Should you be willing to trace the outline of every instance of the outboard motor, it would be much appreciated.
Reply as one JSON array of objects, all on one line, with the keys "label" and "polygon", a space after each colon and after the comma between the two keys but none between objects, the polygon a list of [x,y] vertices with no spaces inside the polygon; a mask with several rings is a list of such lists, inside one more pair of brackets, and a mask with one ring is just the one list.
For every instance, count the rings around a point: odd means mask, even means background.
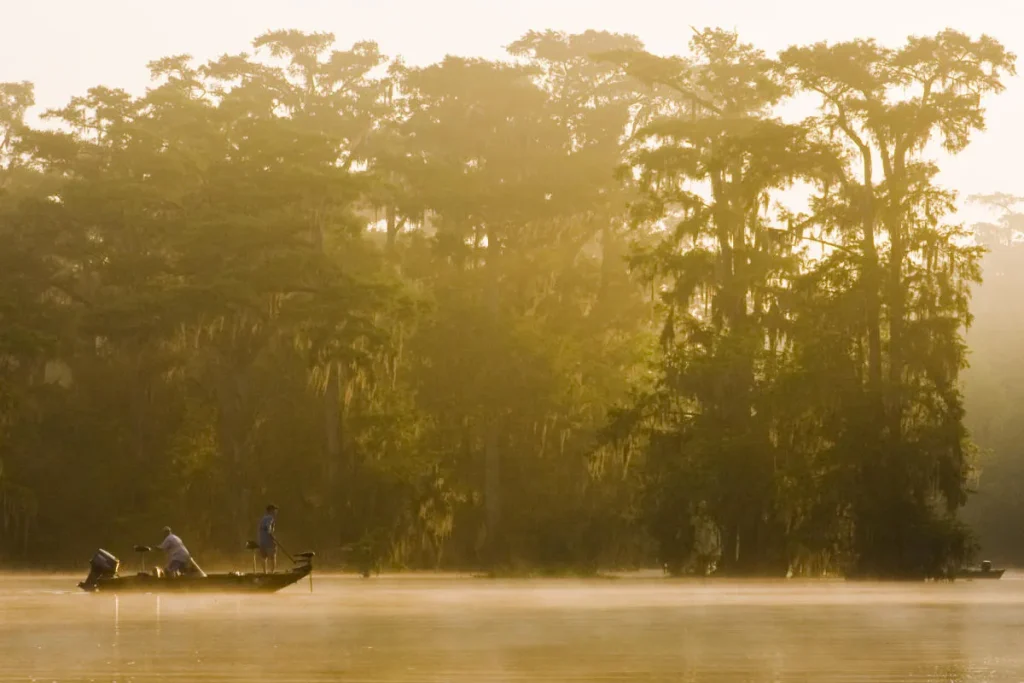
[{"label": "outboard motor", "polygon": [[116,577],[119,566],[119,560],[110,553],[100,548],[94,555],[90,562],[90,571],[85,581],[78,585],[83,588],[88,590],[94,588],[99,579]]}]

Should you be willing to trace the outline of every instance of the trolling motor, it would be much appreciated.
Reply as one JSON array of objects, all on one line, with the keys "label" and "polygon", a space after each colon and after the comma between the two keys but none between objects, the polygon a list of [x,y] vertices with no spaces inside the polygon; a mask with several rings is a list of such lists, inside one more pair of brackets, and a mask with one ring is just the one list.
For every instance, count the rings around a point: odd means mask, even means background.
[{"label": "trolling motor", "polygon": [[99,579],[110,579],[116,577],[120,564],[119,559],[104,549],[98,549],[90,561],[90,571],[85,581],[79,583],[79,587],[85,590],[94,590]]},{"label": "trolling motor", "polygon": [[278,548],[292,561],[293,565],[292,572],[299,572],[308,574],[310,582],[310,592],[313,592],[312,572],[313,574],[313,559],[317,553],[310,551],[303,552],[293,555],[288,552],[280,542],[275,539]]},{"label": "trolling motor", "polygon": [[310,592],[313,593],[313,557],[315,557],[315,552],[309,551],[295,554],[293,562],[296,566],[292,571],[308,571]]}]

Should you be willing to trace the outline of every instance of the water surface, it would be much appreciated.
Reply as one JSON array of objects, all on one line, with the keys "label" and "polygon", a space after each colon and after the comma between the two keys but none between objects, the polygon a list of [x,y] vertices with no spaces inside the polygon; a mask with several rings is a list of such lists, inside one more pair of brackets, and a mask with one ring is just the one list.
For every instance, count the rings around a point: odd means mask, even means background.
[{"label": "water surface", "polygon": [[0,681],[295,681],[403,682],[592,681],[830,682],[849,681],[1023,681],[1024,673],[1024,581],[1008,574],[1003,580],[909,585],[832,582],[739,582],[624,578],[613,580],[491,580],[443,577],[317,577],[312,595],[303,583],[271,596],[88,595],[75,590],[76,577],[0,577]]}]

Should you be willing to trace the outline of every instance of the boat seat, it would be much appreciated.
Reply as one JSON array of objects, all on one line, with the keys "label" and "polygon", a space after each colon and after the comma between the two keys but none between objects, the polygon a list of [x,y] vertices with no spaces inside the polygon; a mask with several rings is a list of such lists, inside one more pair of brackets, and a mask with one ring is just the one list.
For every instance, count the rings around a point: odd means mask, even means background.
[{"label": "boat seat", "polygon": [[149,552],[153,549],[149,546],[141,545],[135,545],[134,548],[135,552],[146,553],[144,552]]},{"label": "boat seat", "polygon": [[260,548],[258,543],[250,540],[246,542],[245,547],[248,550],[256,550]]}]

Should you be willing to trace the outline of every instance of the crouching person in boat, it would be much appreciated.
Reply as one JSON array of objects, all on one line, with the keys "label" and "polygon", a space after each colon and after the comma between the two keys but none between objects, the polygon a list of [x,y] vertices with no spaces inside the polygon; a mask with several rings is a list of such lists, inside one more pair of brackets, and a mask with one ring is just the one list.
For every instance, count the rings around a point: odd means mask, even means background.
[{"label": "crouching person in boat", "polygon": [[158,547],[166,553],[168,560],[168,564],[165,570],[166,576],[175,576],[181,574],[201,573],[198,566],[192,558],[189,552],[179,537],[173,533],[170,527],[164,527],[163,532],[165,536],[163,541]]}]

